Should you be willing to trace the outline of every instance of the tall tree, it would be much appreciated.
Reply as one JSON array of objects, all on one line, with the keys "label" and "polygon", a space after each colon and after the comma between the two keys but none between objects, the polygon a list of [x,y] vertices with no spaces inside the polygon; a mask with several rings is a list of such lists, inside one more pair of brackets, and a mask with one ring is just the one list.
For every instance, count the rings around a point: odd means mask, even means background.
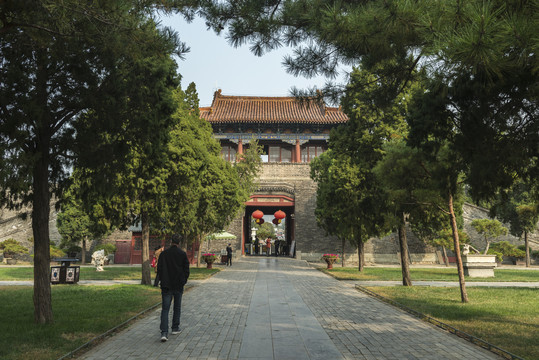
[{"label": "tall tree", "polygon": [[109,223],[103,217],[102,209],[98,204],[94,204],[92,207],[84,206],[80,193],[80,188],[77,183],[76,174],[73,184],[63,193],[63,198],[60,202],[60,211],[57,216],[57,227],[62,239],[60,246],[62,248],[67,248],[80,245],[81,251],[81,261],[84,265],[86,261],[86,250],[89,239],[99,239],[107,233],[109,228]]},{"label": "tall tree", "polygon": [[502,221],[510,224],[510,233],[520,238],[523,236],[524,238],[526,253],[526,266],[530,267],[530,251],[528,235],[537,229],[537,224],[539,220],[539,202],[533,196],[531,191],[533,187],[519,179],[510,189],[499,193],[490,210],[490,215],[501,219]]},{"label": "tall tree", "polygon": [[485,247],[484,254],[487,254],[490,246],[490,243],[500,236],[507,235],[508,229],[501,224],[498,220],[492,219],[476,219],[472,221],[471,225],[478,233],[484,237],[486,246]]},{"label": "tall tree", "polygon": [[[48,323],[53,321],[49,275],[49,204],[53,193],[59,197],[75,159],[79,162],[85,144],[94,146],[91,154],[102,169],[112,169],[115,163],[121,163],[129,142],[145,142],[147,136],[161,133],[160,124],[143,121],[143,116],[134,116],[148,110],[139,100],[144,97],[141,90],[153,88],[156,78],[140,84],[141,68],[132,66],[152,54],[171,54],[178,45],[172,33],[156,31],[155,25],[148,17],[151,1],[140,3],[124,0],[82,3],[72,0],[61,2],[40,1],[24,2],[9,0],[0,3],[0,119],[0,200],[4,206],[16,207],[28,203],[32,204],[32,224],[34,240],[34,318],[37,323]],[[108,146],[95,146],[107,142]]]},{"label": "tall tree", "polygon": [[[312,163],[312,178],[317,181],[320,200],[316,202],[320,209],[316,212],[319,223],[323,225],[327,232],[342,239],[349,239],[358,249],[360,272],[363,267],[363,244],[371,237],[387,232],[387,199],[375,176],[373,170],[376,164],[383,157],[382,145],[393,137],[401,137],[407,131],[404,119],[406,107],[406,97],[404,93],[399,101],[388,101],[386,93],[377,78],[376,73],[355,69],[352,74],[343,101],[343,110],[349,117],[349,121],[332,132],[329,144],[331,150],[326,156]],[[364,83],[369,83],[368,87],[357,86]],[[335,216],[341,222],[340,227],[336,221]],[[379,106],[377,102],[385,103]]]},{"label": "tall tree", "polygon": [[[413,231],[422,239],[431,239],[443,229],[449,229],[450,224],[447,215],[447,200],[445,194],[441,193],[438,180],[433,177],[434,172],[433,164],[429,162],[428,157],[418,149],[408,146],[403,139],[395,139],[385,144],[383,148],[385,153],[383,159],[379,161],[374,170],[378,180],[387,194],[390,205],[390,210],[393,214],[392,218],[398,229],[399,237],[405,237],[405,222],[409,222]],[[461,200],[455,208],[458,227],[462,227],[462,219],[460,219],[462,202]],[[407,261],[404,255],[407,251],[405,239],[401,239],[401,253],[403,264]],[[406,272],[403,265],[403,283],[406,283]]]},{"label": "tall tree", "polygon": [[181,90],[176,93],[180,106],[174,116],[177,124],[171,133],[171,139],[168,150],[168,159],[165,168],[167,175],[166,183],[169,190],[166,205],[168,209],[167,226],[172,231],[180,233],[189,242],[202,239],[208,234],[221,230],[232,221],[254,190],[256,178],[261,166],[260,149],[255,141],[251,142],[243,155],[239,157],[237,163],[231,164],[222,158],[219,142],[213,138],[213,132],[210,124],[199,116],[191,107],[198,103],[198,96],[193,83],[185,93]]},{"label": "tall tree", "polygon": [[336,199],[337,193],[337,183],[334,178],[334,173],[331,167],[334,157],[331,149],[314,159],[310,162],[311,170],[311,178],[317,183],[316,203],[315,214],[318,226],[324,230],[326,234],[336,236],[341,243],[341,254],[342,264],[344,267],[344,254],[346,242],[349,241],[353,244],[347,231],[347,227],[343,226],[343,221],[346,217],[346,208],[341,206],[341,203]]}]

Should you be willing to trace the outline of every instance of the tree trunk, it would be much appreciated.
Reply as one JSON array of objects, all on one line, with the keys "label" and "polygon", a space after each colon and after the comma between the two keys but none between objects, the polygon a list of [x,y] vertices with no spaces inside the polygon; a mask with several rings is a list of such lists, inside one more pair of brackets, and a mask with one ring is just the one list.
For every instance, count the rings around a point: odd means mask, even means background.
[{"label": "tree trunk", "polygon": [[341,251],[341,261],[342,267],[345,267],[345,261],[344,257],[345,245],[346,241],[345,238],[342,238],[341,241],[341,246],[342,244]]},{"label": "tree trunk", "polygon": [[447,256],[447,252],[445,246],[442,246],[443,251],[444,261],[446,267],[449,267],[449,261]]},{"label": "tree trunk", "polygon": [[[36,157],[33,169],[32,228],[34,240],[34,286],[33,290],[34,318],[35,322],[39,324],[51,323],[54,321],[52,308],[51,287],[49,276],[50,270],[50,250],[49,227],[50,205],[49,176],[49,153],[51,133],[48,120],[43,112],[40,117],[36,119],[34,153]],[[36,81],[36,90],[38,94],[37,105],[42,106],[42,109],[46,109],[47,99],[47,71],[41,64],[46,55],[43,51],[37,51],[38,69]]]},{"label": "tree trunk", "polygon": [[488,252],[490,245],[490,241],[486,240],[486,247],[484,253],[485,256]]},{"label": "tree trunk", "polygon": [[86,245],[87,241],[85,236],[82,241],[81,252],[81,263],[83,266],[86,262]]},{"label": "tree trunk", "polygon": [[142,278],[141,285],[151,285],[151,269],[149,257],[149,243],[150,229],[148,215],[147,211],[143,210],[141,214],[142,232]]},{"label": "tree trunk", "polygon": [[53,323],[53,318],[51,292],[51,287],[49,279],[50,255],[49,222],[50,203],[49,202],[48,173],[47,166],[38,161],[34,173],[34,192],[32,218],[32,225],[34,240],[34,290],[33,294],[34,310],[34,316],[35,322],[40,324]]},{"label": "tree trunk", "polygon": [[403,286],[412,286],[412,282],[411,279],[408,258],[409,260],[409,255],[407,243],[407,239],[406,234],[404,212],[402,215],[401,222],[398,228],[398,233],[400,250],[401,254],[401,262],[402,278]]},{"label": "tree trunk", "polygon": [[194,241],[197,241],[198,245],[197,256],[197,268],[200,267],[201,255],[201,247],[202,245],[200,240],[200,236]]},{"label": "tree trunk", "polygon": [[359,272],[363,271],[364,267],[364,243],[362,240],[361,235],[360,237],[361,233],[360,231],[358,238],[358,261],[359,265],[358,266],[358,270]]},{"label": "tree trunk", "polygon": [[526,267],[530,267],[531,263],[530,258],[530,252],[528,236],[528,232],[526,230],[524,233],[525,246],[526,256]]},{"label": "tree trunk", "polygon": [[449,201],[448,201],[450,216],[451,226],[453,235],[454,245],[455,252],[459,279],[460,288],[461,292],[461,300],[464,304],[468,302],[468,297],[466,289],[462,262],[460,250],[459,237],[458,231],[455,214],[453,206],[453,195],[449,192]]}]

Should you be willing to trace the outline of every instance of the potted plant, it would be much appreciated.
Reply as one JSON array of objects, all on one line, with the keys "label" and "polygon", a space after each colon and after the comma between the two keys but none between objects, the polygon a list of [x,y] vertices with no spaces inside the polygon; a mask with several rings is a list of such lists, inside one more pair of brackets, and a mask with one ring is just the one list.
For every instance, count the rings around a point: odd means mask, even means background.
[{"label": "potted plant", "polygon": [[201,255],[201,259],[206,262],[207,266],[208,269],[212,269],[212,264],[216,261],[217,257],[217,255],[213,253],[206,253]]},{"label": "potted plant", "polygon": [[322,258],[327,264],[327,269],[332,269],[333,267],[333,263],[335,263],[339,258],[338,254],[323,254]]},{"label": "potted plant", "polygon": [[0,243],[0,247],[3,251],[4,257],[6,259],[6,263],[10,265],[16,264],[17,260],[13,257],[20,254],[28,254],[28,248],[24,247],[22,244],[14,239],[10,238]]}]

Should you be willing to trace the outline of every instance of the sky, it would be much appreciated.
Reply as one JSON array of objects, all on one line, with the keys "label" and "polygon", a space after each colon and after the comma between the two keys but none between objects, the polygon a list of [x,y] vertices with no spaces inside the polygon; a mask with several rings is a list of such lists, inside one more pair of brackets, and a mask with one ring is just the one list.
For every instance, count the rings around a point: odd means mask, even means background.
[{"label": "sky", "polygon": [[261,57],[257,57],[250,52],[248,44],[236,49],[229,45],[224,35],[217,36],[212,30],[207,30],[203,20],[198,18],[191,23],[185,22],[180,14],[162,18],[162,25],[170,27],[178,32],[181,41],[185,42],[192,50],[185,55],[185,60],[176,59],[178,66],[178,71],[182,76],[181,87],[185,90],[190,82],[195,82],[199,96],[201,107],[210,106],[215,90],[222,89],[223,95],[246,96],[290,96],[290,89],[294,86],[303,89],[315,86],[322,88],[326,80],[321,77],[313,79],[308,79],[287,74],[282,64],[283,56],[292,53],[291,48],[283,48],[267,53]]}]

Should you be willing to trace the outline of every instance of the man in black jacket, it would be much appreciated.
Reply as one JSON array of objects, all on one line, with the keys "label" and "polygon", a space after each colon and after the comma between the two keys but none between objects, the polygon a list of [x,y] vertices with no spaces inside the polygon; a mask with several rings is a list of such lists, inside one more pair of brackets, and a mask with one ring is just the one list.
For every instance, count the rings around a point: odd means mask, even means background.
[{"label": "man in black jacket", "polygon": [[162,294],[162,307],[160,327],[161,333],[161,341],[164,342],[168,340],[168,333],[169,313],[172,300],[174,301],[172,324],[172,335],[181,333],[180,326],[181,304],[184,286],[187,282],[189,275],[189,262],[186,253],[178,247],[180,240],[179,235],[173,235],[171,247],[163,251],[159,258],[157,269],[157,277],[160,281]]}]

